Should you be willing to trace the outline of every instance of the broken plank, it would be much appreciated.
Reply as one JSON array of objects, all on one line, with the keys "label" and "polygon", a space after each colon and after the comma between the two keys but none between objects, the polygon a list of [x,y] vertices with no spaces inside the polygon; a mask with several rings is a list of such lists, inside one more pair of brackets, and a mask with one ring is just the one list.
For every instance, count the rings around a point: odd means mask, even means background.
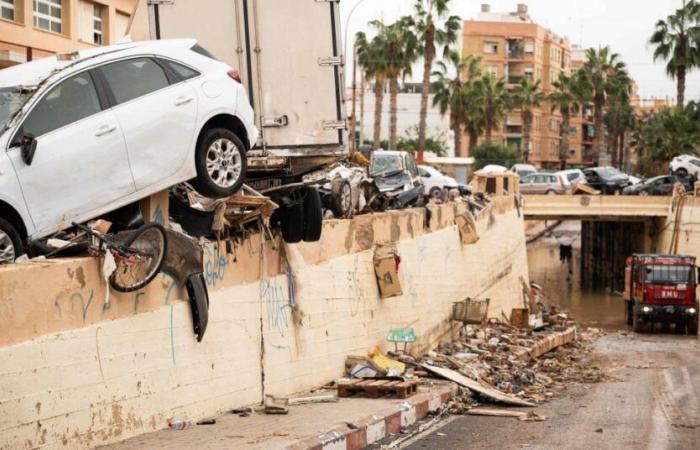
[{"label": "broken plank", "polygon": [[472,415],[489,416],[506,417],[523,418],[527,417],[527,412],[514,410],[505,409],[485,408],[473,408],[468,410],[468,414]]},{"label": "broken plank", "polygon": [[535,405],[512,395],[506,394],[490,386],[483,385],[453,370],[445,368],[423,364],[422,367],[431,372],[481,394],[495,401],[512,405],[534,407]]}]

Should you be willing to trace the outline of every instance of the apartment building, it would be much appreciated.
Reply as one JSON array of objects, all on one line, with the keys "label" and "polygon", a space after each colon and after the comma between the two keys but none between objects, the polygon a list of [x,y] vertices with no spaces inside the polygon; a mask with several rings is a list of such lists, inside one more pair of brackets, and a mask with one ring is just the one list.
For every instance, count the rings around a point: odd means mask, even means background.
[{"label": "apartment building", "polygon": [[[595,131],[593,117],[593,106],[590,102],[580,105],[578,113],[571,117],[569,140],[570,148],[568,163],[576,165],[596,165],[598,162],[597,156],[594,151],[594,141]],[[578,71],[585,63],[585,49],[578,45],[573,45],[571,52],[571,69],[572,73]]]},{"label": "apartment building", "polygon": [[[569,74],[571,70],[571,47],[567,39],[557,35],[550,30],[535,23],[529,15],[527,5],[519,4],[516,11],[504,13],[492,12],[489,4],[482,4],[478,19],[465,21],[463,25],[463,47],[465,55],[477,55],[483,59],[483,70],[497,77],[504,77],[510,89],[514,88],[526,77],[539,81],[542,89],[546,94],[552,91],[552,82],[557,80],[561,72]],[[549,104],[545,102],[533,112],[534,116],[531,133],[530,161],[535,164],[544,168],[556,168],[559,161],[559,150],[561,117],[557,110],[552,112]],[[494,131],[494,138],[503,144],[523,152],[522,143],[523,124],[519,111],[512,111],[498,130]]]},{"label": "apartment building", "polygon": [[115,43],[124,36],[137,0],[132,0],[0,0],[0,68],[22,63],[57,53],[66,52]]}]

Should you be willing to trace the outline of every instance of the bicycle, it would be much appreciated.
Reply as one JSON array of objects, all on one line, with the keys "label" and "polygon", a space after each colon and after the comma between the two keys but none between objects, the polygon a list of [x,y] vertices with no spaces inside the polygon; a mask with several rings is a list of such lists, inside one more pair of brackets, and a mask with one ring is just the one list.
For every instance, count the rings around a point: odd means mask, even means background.
[{"label": "bicycle", "polygon": [[157,276],[163,265],[167,249],[167,243],[166,232],[162,225],[153,222],[142,225],[138,229],[103,235],[84,225],[73,223],[72,225],[97,240],[98,244],[89,246],[93,253],[102,254],[109,250],[114,260],[116,267],[109,277],[110,286],[117,292],[127,293],[139,290],[146,286]]}]

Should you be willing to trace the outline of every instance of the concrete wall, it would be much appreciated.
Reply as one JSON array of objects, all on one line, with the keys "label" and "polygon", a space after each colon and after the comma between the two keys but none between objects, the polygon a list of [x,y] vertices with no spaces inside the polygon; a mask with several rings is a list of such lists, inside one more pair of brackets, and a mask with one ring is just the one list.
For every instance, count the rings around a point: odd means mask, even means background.
[{"label": "concrete wall", "polygon": [[[681,207],[680,226],[677,249],[678,253],[694,255],[700,259],[700,197],[686,196]],[[665,253],[670,251],[673,238],[673,232],[676,225],[676,210],[674,206],[666,221],[657,224],[657,230],[658,236],[655,243],[655,251]]]},{"label": "concrete wall", "polygon": [[[88,258],[28,264],[0,269],[0,409],[0,448],[88,448],[165,427],[168,417],[198,419],[236,407],[260,402],[264,393],[284,395],[318,386],[341,376],[346,354],[365,354],[376,344],[386,347],[385,336],[391,327],[412,326],[420,339],[412,350],[418,352],[451,334],[448,319],[452,303],[468,296],[492,298],[490,315],[497,317],[522,304],[521,279],[527,280],[527,262],[522,219],[512,206],[513,198],[504,198],[476,220],[481,239],[475,244],[462,247],[454,219],[457,206],[433,207],[430,227],[424,227],[424,210],[412,210],[358,217],[351,221],[327,221],[320,243],[285,246],[262,241],[257,235],[236,244],[229,255],[224,247],[207,246],[205,268],[211,299],[209,327],[202,343],[195,342],[188,303],[169,277],[159,278],[143,292],[124,296],[112,295],[110,308],[104,306],[104,282],[99,280],[96,261]],[[380,300],[372,264],[374,244],[395,243],[401,258],[400,275],[404,296]]]}]

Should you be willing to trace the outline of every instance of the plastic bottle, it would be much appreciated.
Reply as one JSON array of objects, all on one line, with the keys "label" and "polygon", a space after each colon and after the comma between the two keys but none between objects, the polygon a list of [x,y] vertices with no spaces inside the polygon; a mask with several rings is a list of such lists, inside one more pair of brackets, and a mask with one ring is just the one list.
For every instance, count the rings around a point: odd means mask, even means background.
[{"label": "plastic bottle", "polygon": [[172,430],[182,430],[186,428],[191,427],[194,423],[190,420],[176,419],[171,419],[173,420],[168,420],[168,428]]}]

